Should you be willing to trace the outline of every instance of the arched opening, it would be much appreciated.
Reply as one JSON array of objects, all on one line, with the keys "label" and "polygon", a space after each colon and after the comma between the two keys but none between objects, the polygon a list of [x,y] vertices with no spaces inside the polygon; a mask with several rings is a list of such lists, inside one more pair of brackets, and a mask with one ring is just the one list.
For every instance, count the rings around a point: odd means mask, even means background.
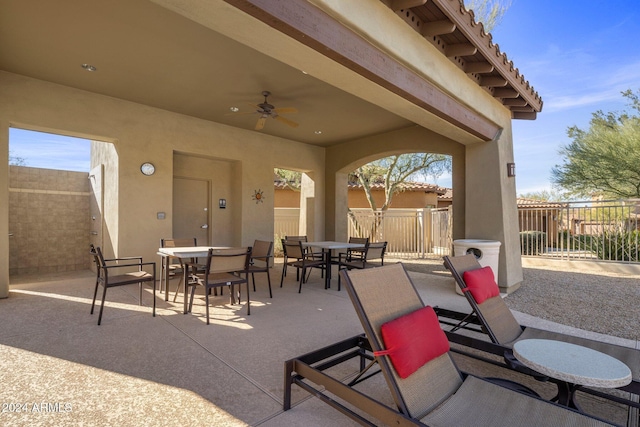
[{"label": "arched opening", "polygon": [[450,199],[444,198],[451,194],[451,174],[452,156],[433,153],[409,152],[383,157],[355,167],[347,175],[348,237],[365,237],[372,241],[382,241],[387,242],[388,253],[403,258],[441,256],[449,252],[452,230]]}]

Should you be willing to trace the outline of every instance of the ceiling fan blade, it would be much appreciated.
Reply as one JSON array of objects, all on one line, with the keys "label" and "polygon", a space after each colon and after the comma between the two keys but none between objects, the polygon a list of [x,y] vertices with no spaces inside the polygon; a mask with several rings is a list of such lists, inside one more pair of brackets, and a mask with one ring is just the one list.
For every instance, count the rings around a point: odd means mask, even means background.
[{"label": "ceiling fan blade", "polygon": [[298,123],[292,121],[284,117],[278,115],[274,115],[273,118],[291,127],[295,128],[299,126]]},{"label": "ceiling fan blade", "polygon": [[263,116],[261,116],[258,120],[255,127],[255,130],[260,130],[264,128],[266,121],[267,117]]},{"label": "ceiling fan blade", "polygon": [[273,111],[279,114],[286,113],[296,113],[298,112],[297,108],[291,107],[285,107],[281,108],[275,108],[271,111]]}]

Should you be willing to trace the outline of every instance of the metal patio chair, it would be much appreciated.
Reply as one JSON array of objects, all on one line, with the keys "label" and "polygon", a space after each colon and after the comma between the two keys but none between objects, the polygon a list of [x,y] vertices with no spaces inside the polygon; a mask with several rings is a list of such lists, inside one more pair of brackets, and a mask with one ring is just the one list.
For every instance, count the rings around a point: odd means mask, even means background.
[{"label": "metal patio chair", "polygon": [[103,287],[101,302],[98,320],[100,326],[102,317],[107,289],[113,287],[139,283],[139,305],[142,305],[142,288],[143,282],[153,287],[153,317],[155,317],[156,307],[156,266],[155,262],[143,262],[142,257],[123,257],[119,258],[105,259],[100,248],[90,244],[90,253],[93,257],[96,265],[96,280],[93,298],[90,313],[93,314],[99,285]]},{"label": "metal patio chair", "polygon": [[[377,267],[384,265],[384,257],[386,250],[387,242],[366,242],[364,250],[361,250],[361,255],[351,256],[349,252],[340,255],[338,263],[339,265],[339,270],[344,268],[349,269],[361,269]],[[341,290],[341,275],[338,276],[338,290]]]},{"label": "metal patio chair", "polygon": [[[235,285],[239,285],[246,284],[247,311],[247,315],[250,315],[250,298],[247,272],[251,255],[252,247],[243,247],[239,248],[219,249],[209,249],[204,272],[199,274],[196,269],[198,264],[190,262],[186,262],[184,267],[188,269],[188,280],[187,285],[191,288],[191,292],[188,311],[191,312],[195,294],[195,287],[202,286],[204,290],[206,309],[206,324],[210,325],[209,306],[209,298],[211,290],[228,286],[230,289],[230,303],[235,305],[236,294],[234,291]],[[237,296],[240,304],[240,289]]]},{"label": "metal patio chair", "polygon": [[[271,299],[272,297],[272,291],[269,271],[272,257],[273,259],[273,242],[267,241],[255,240],[252,248],[252,252],[248,269],[248,273],[251,274],[254,292],[256,291],[255,282],[255,273],[266,273],[268,281],[269,293]],[[255,261],[259,261],[259,265],[256,265]]]},{"label": "metal patio chair", "polygon": [[318,268],[324,271],[325,262],[324,259],[317,259],[314,254],[302,246],[302,241],[298,240],[292,241],[287,241],[283,239],[282,241],[282,245],[285,255],[285,260],[282,271],[280,287],[282,287],[284,278],[288,267],[292,267],[296,268],[297,274],[296,278],[299,282],[299,294],[301,291],[302,285],[307,279],[307,269],[309,269],[309,275],[311,268]]}]

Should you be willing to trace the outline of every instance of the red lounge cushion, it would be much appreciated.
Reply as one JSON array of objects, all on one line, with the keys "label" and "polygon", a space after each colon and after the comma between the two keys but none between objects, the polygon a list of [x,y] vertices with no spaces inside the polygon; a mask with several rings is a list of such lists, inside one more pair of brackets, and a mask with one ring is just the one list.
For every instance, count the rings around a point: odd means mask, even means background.
[{"label": "red lounge cushion", "polygon": [[449,351],[449,343],[445,334],[442,330],[433,308],[427,306],[383,324],[381,328],[381,333],[386,350],[375,352],[376,356],[388,355],[396,371],[401,378],[407,378],[422,366],[431,360]]},{"label": "red lounge cushion", "polygon": [[478,269],[464,272],[463,277],[464,281],[467,285],[467,289],[463,289],[463,291],[470,291],[477,304],[481,304],[485,300],[499,295],[499,288],[495,281],[493,272],[491,268],[489,266]]}]

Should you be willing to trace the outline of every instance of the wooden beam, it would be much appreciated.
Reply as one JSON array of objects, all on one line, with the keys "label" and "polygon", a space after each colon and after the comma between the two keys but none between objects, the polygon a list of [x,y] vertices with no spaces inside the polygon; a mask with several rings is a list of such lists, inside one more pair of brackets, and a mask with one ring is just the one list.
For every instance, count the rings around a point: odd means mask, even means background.
[{"label": "wooden beam", "polygon": [[226,2],[303,44],[441,119],[485,141],[492,141],[502,129],[495,123],[451,96],[392,56],[377,48],[370,42],[307,0],[223,0]]},{"label": "wooden beam", "polygon": [[511,88],[495,88],[493,92],[493,96],[497,98],[517,98],[520,96],[519,92]]},{"label": "wooden beam", "polygon": [[487,62],[467,62],[464,66],[465,73],[489,73],[494,70],[494,66]]},{"label": "wooden beam", "polygon": [[537,114],[534,110],[534,112],[513,112],[512,115],[513,119],[530,120],[535,120],[537,116]]},{"label": "wooden beam", "polygon": [[456,25],[449,20],[442,20],[438,21],[425,22],[422,24],[421,33],[424,37],[430,37],[453,33],[456,29]]},{"label": "wooden beam", "polygon": [[462,43],[458,44],[451,44],[446,46],[444,52],[446,56],[450,58],[457,56],[469,56],[474,55],[477,51],[477,47],[470,43]]},{"label": "wooden beam", "polygon": [[532,107],[527,105],[528,106],[511,106],[510,109],[513,112],[532,112],[533,110],[533,108]]},{"label": "wooden beam", "polygon": [[391,0],[389,7],[394,11],[398,11],[404,9],[421,6],[425,4],[429,0]]},{"label": "wooden beam", "polygon": [[512,98],[508,99],[504,99],[502,103],[506,106],[522,107],[528,105],[527,101],[521,98]]},{"label": "wooden beam", "polygon": [[503,87],[507,85],[508,81],[501,76],[483,76],[480,80],[480,85],[484,87]]}]

